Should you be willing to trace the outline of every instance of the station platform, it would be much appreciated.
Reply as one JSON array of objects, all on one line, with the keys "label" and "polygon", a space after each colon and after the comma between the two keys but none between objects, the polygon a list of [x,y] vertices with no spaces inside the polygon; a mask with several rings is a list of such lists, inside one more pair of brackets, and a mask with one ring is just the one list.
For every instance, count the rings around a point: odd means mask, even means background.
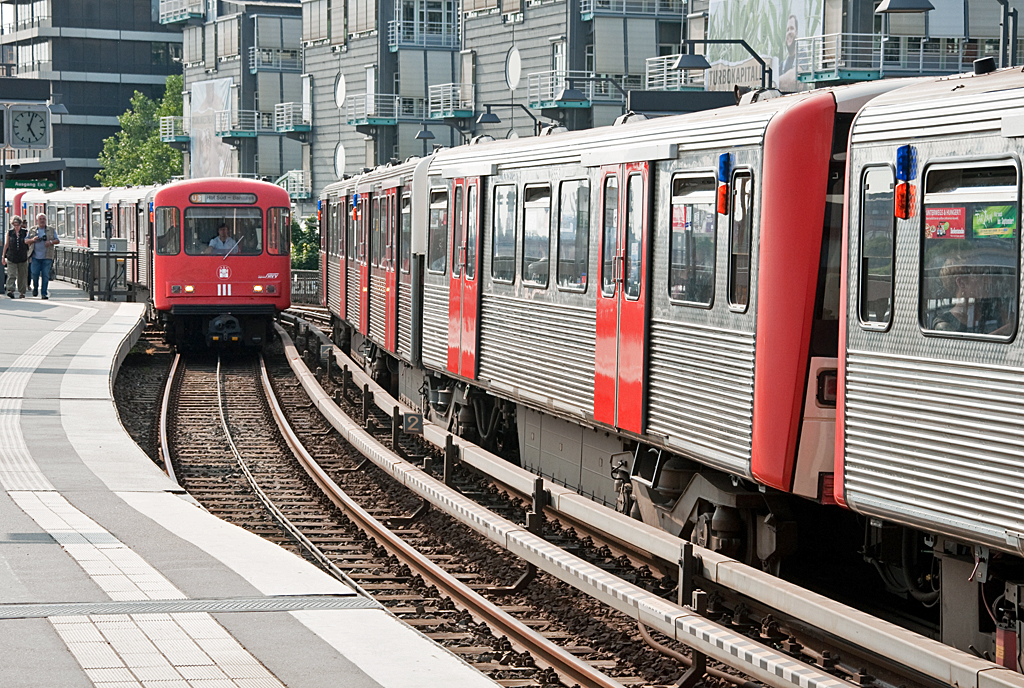
[{"label": "station platform", "polygon": [[447,688],[495,686],[494,682],[354,590],[296,556],[205,511],[154,465],[122,428],[112,399],[112,375],[143,330],[143,304],[89,302],[82,292],[60,282],[50,282],[50,299],[0,299],[0,685],[123,688],[302,688],[323,686],[409,688],[443,685]]}]

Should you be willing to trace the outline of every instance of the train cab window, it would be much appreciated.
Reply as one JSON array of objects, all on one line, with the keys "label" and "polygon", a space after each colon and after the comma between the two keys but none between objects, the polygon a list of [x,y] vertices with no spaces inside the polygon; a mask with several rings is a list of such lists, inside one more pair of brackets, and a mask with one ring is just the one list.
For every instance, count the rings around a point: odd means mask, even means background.
[{"label": "train cab window", "polygon": [[1009,340],[1015,334],[1018,314],[1018,274],[1020,238],[1018,176],[1016,167],[1008,163],[973,166],[934,166],[925,171],[920,302],[919,314],[921,328],[930,334],[980,336]]},{"label": "train cab window", "polygon": [[668,289],[671,300],[689,305],[709,307],[713,304],[715,282],[716,232],[716,195],[717,183],[714,176],[702,177],[676,177],[672,181],[671,218]]},{"label": "train cab window", "polygon": [[730,225],[730,254],[729,299],[730,306],[738,310],[745,310],[749,302],[751,278],[751,261],[750,257],[752,242],[752,178],[749,172],[737,172],[733,177]]},{"label": "train cab window", "polygon": [[448,221],[448,189],[437,189],[431,191],[430,196],[427,267],[429,272],[436,273],[444,273],[446,269]]},{"label": "train cab window", "polygon": [[524,190],[524,223],[522,268],[523,284],[546,289],[548,284],[549,274],[550,223],[551,207],[551,188],[547,185],[542,186],[527,186]]},{"label": "train cab window", "polygon": [[[188,255],[260,255],[263,250],[263,221],[262,212],[259,208],[247,207],[187,207],[184,212],[184,234],[185,250]],[[223,225],[227,230],[227,237],[222,239],[220,229]]]},{"label": "train cab window", "polygon": [[638,299],[642,290],[642,270],[643,228],[646,209],[643,204],[644,194],[644,185],[643,176],[639,174],[631,174],[628,179],[626,193],[626,228],[623,283],[623,288],[625,297],[632,300]]},{"label": "train cab window", "polygon": [[452,233],[452,273],[453,277],[457,277],[461,276],[462,260],[461,250],[463,245],[464,228],[463,223],[463,187],[460,185],[455,187],[454,194],[454,210],[453,208],[454,219]]},{"label": "train cab window", "polygon": [[886,166],[877,166],[866,169],[862,179],[861,188],[862,203],[861,208],[859,290],[859,315],[861,323],[870,327],[887,327],[892,320],[894,244],[894,192],[895,178],[893,168]]},{"label": "train cab window", "polygon": [[406,193],[402,197],[401,203],[400,234],[400,268],[402,273],[409,273],[411,268],[411,221],[412,217],[411,194]]},{"label": "train cab window", "polygon": [[587,283],[590,224],[590,209],[589,182],[585,180],[572,180],[562,182],[560,186],[558,246],[557,283],[558,287],[565,290],[585,291]]},{"label": "train cab window", "polygon": [[177,255],[180,251],[181,233],[180,210],[175,207],[160,207],[155,209],[155,250],[158,255]]},{"label": "train cab window", "polygon": [[608,297],[613,296],[615,292],[616,275],[615,270],[615,259],[617,255],[618,219],[618,205],[619,201],[618,178],[615,174],[605,178],[604,185],[602,223],[603,242],[602,255],[602,295]]},{"label": "train cab window", "polygon": [[493,222],[493,250],[491,272],[493,280],[497,282],[510,283],[514,282],[515,276],[515,238],[517,203],[517,187],[513,185],[503,184],[494,187]]},{"label": "train cab window", "polygon": [[267,212],[267,241],[268,253],[278,255],[290,255],[291,220],[289,208],[270,208]]}]

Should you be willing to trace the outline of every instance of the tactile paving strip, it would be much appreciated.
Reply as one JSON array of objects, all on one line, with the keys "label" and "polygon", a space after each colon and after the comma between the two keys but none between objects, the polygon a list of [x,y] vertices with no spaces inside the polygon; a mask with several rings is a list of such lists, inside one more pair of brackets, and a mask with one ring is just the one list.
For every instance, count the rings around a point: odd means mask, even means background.
[{"label": "tactile paving strip", "polygon": [[203,612],[210,613],[239,612],[270,612],[312,610],[376,609],[383,608],[377,601],[360,596],[342,596],[316,595],[312,596],[289,596],[249,598],[165,600],[155,600],[131,602],[64,603],[54,604],[0,604],[0,620],[31,618],[45,618],[59,616],[90,616],[101,615]]}]

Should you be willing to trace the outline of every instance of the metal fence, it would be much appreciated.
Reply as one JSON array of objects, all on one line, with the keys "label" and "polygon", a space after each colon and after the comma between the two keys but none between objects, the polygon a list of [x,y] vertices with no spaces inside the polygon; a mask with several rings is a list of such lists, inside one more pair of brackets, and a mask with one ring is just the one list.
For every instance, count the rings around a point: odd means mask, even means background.
[{"label": "metal fence", "polygon": [[80,247],[69,247],[57,246],[53,266],[53,275],[57,278],[71,283],[88,293],[90,300],[111,301],[127,301],[134,302],[144,287],[129,278],[137,272],[138,252],[99,252]]},{"label": "metal fence", "polygon": [[318,270],[292,270],[291,285],[291,302],[296,304],[321,305],[321,276]]}]

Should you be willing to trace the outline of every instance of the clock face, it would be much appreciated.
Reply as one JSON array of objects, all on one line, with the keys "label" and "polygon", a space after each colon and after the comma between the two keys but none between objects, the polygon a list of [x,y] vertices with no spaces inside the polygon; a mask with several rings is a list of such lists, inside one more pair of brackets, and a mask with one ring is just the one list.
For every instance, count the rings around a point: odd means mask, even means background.
[{"label": "clock face", "polygon": [[43,142],[47,135],[45,115],[37,111],[20,111],[13,113],[11,124],[11,135],[15,140],[29,145]]}]

